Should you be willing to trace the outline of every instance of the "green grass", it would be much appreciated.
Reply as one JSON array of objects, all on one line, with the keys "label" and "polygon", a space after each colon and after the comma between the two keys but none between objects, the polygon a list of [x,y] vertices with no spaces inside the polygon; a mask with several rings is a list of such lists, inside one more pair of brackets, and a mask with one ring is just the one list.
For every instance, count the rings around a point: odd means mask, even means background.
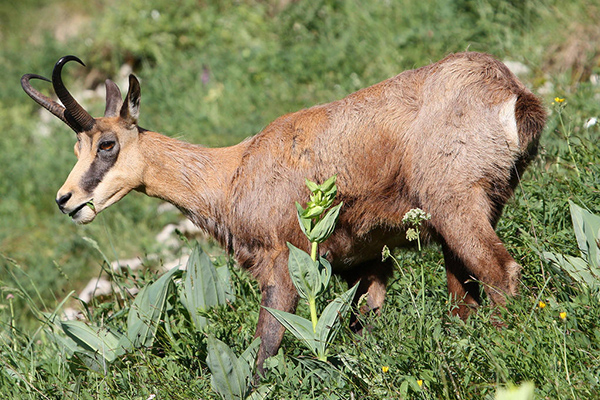
[{"label": "green grass", "polygon": [[[140,286],[155,279],[153,266],[161,263],[145,257],[158,252],[166,260],[171,250],[153,240],[165,224],[180,219],[177,213],[157,214],[159,202],[134,193],[106,211],[91,226],[74,226],[55,206],[54,197],[75,162],[73,133],[57,119],[42,123],[38,106],[21,91],[18,78],[25,73],[48,75],[59,56],[76,53],[89,67],[70,66],[65,69],[67,86],[77,92],[115,76],[123,62],[131,64],[142,85],[141,126],[208,146],[230,145],[250,136],[284,113],[333,100],[398,73],[439,59],[448,53],[467,49],[488,52],[499,58],[524,62],[532,71],[522,79],[535,91],[550,87],[542,96],[551,113],[539,153],[499,222],[498,232],[513,256],[523,265],[521,294],[504,309],[494,310],[485,307],[465,324],[449,317],[443,263],[439,248],[429,247],[422,252],[402,252],[399,256],[402,271],[393,277],[382,316],[368,320],[374,331],[360,338],[342,330],[332,349],[340,375],[324,372],[310,363],[310,354],[292,337],[286,335],[280,355],[269,361],[271,367],[262,384],[273,386],[271,398],[401,398],[450,399],[492,398],[499,385],[533,381],[538,399],[600,398],[600,320],[598,298],[540,259],[541,251],[579,255],[568,210],[568,199],[599,214],[600,154],[597,144],[600,126],[583,127],[590,117],[600,117],[600,86],[590,84],[589,75],[600,73],[598,20],[600,7],[594,0],[563,2],[552,0],[371,1],[259,2],[164,0],[119,2],[108,0],[82,4],[72,0],[30,0],[0,5],[0,66],[3,70],[0,103],[0,395],[7,398],[158,398],[214,398],[206,365],[206,337],[192,329],[182,309],[170,309],[172,336],[161,327],[155,346],[125,356],[103,373],[95,372],[70,356],[42,315],[53,311],[71,290],[80,290],[89,278],[99,275],[104,260],[84,237],[93,238],[110,259],[141,257],[149,269],[124,277],[130,286]],[[212,333],[240,354],[251,342],[258,315],[259,291],[246,274],[234,269],[237,301],[210,314]],[[91,323],[122,329],[127,315],[115,296],[89,307]],[[102,115],[103,99],[81,101],[95,115]],[[55,37],[78,21],[85,21],[72,36],[59,40]],[[497,330],[489,320],[500,318],[507,326]],[[36,87],[49,93],[49,85],[35,81]],[[555,96],[567,99],[564,103],[552,105]],[[302,304],[298,312],[307,317],[309,309]],[[204,69],[210,76],[206,84],[200,78]],[[46,136],[38,134],[42,126],[50,131]],[[333,290],[338,293],[346,289],[337,283]]]}]

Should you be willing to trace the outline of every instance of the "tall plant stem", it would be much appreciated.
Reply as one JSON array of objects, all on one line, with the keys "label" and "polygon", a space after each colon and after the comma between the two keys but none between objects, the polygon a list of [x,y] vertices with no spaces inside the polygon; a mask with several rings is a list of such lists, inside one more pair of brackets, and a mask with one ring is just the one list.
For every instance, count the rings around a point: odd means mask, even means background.
[{"label": "tall plant stem", "polygon": [[[316,334],[316,328],[318,319],[316,307],[316,298],[311,296],[309,299],[309,307],[310,313],[313,330]],[[311,258],[314,263],[317,259],[318,249],[318,242],[311,242]]]},{"label": "tall plant stem", "polygon": [[559,120],[563,132],[566,138],[567,145],[569,152],[570,157],[578,177],[578,179],[581,175],[581,174],[577,165],[570,140],[571,134],[572,133],[570,129],[566,127],[564,122],[563,119],[562,113],[562,109],[558,112]]},{"label": "tall plant stem", "polygon": [[316,328],[318,320],[316,306],[316,298],[314,297],[310,297],[309,300],[309,308],[310,312],[313,331],[313,333],[316,333]]}]

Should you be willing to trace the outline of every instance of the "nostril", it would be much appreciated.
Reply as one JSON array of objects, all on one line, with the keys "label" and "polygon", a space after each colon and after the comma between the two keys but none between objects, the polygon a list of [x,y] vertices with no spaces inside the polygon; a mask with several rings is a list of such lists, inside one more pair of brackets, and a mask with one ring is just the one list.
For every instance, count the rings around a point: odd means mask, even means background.
[{"label": "nostril", "polygon": [[72,193],[70,192],[64,195],[63,195],[56,199],[56,202],[59,207],[59,208],[63,208],[64,206],[72,196]]}]

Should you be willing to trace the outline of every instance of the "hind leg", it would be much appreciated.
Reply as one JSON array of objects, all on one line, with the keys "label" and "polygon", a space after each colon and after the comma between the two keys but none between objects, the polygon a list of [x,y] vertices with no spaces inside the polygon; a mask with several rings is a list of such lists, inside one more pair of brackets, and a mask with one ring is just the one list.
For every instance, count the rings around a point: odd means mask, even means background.
[{"label": "hind leg", "polygon": [[[488,203],[485,198],[470,198],[450,205],[446,203],[446,209],[454,210],[451,214],[447,214],[440,218],[432,218],[432,224],[443,239],[450,293],[457,299],[463,299],[467,306],[479,304],[478,289],[468,278],[473,277],[482,283],[487,294],[494,304],[505,304],[507,296],[517,295],[518,280],[520,267],[510,255],[494,231],[490,209],[486,207]],[[459,314],[467,310],[459,308]]]},{"label": "hind leg", "polygon": [[452,309],[451,314],[459,317],[463,320],[466,320],[470,313],[476,310],[477,306],[481,303],[479,283],[473,277],[469,275],[468,271],[461,259],[454,254],[445,243],[442,246],[444,255],[446,270],[448,291],[452,301],[456,307]]},{"label": "hind leg", "polygon": [[[378,260],[366,262],[354,267],[352,271],[343,275],[345,279],[350,287],[360,281],[357,291],[353,300],[353,310],[357,310],[351,314],[350,326],[351,330],[356,333],[361,334],[364,328],[356,312],[364,315],[370,313],[379,313],[385,298],[387,280],[392,275],[393,269],[391,262],[382,262]],[[358,309],[359,302],[366,294],[366,304],[362,306]]]}]

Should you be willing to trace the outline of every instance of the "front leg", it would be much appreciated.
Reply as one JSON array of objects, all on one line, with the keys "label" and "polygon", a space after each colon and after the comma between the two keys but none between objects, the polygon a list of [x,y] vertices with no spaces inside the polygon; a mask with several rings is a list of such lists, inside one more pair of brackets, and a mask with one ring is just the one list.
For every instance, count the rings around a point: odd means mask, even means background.
[{"label": "front leg", "polygon": [[276,354],[280,346],[285,330],[284,326],[279,323],[264,307],[272,308],[292,313],[295,312],[298,301],[298,296],[297,291],[293,285],[290,278],[286,263],[275,263],[265,283],[260,278],[262,299],[255,336],[261,338],[257,359],[257,373],[262,376],[264,372],[263,364],[266,359]]},{"label": "front leg", "polygon": [[[365,315],[373,313],[378,315],[383,304],[386,292],[386,285],[389,278],[393,273],[393,266],[390,260],[383,262],[378,259],[365,262],[355,267],[342,275],[350,287],[354,286],[357,282],[360,282],[353,300],[353,310],[350,321],[350,329],[355,333],[362,335],[363,327],[359,314]],[[366,305],[358,309],[359,302],[366,293]],[[366,328],[370,331],[370,326]]]}]

